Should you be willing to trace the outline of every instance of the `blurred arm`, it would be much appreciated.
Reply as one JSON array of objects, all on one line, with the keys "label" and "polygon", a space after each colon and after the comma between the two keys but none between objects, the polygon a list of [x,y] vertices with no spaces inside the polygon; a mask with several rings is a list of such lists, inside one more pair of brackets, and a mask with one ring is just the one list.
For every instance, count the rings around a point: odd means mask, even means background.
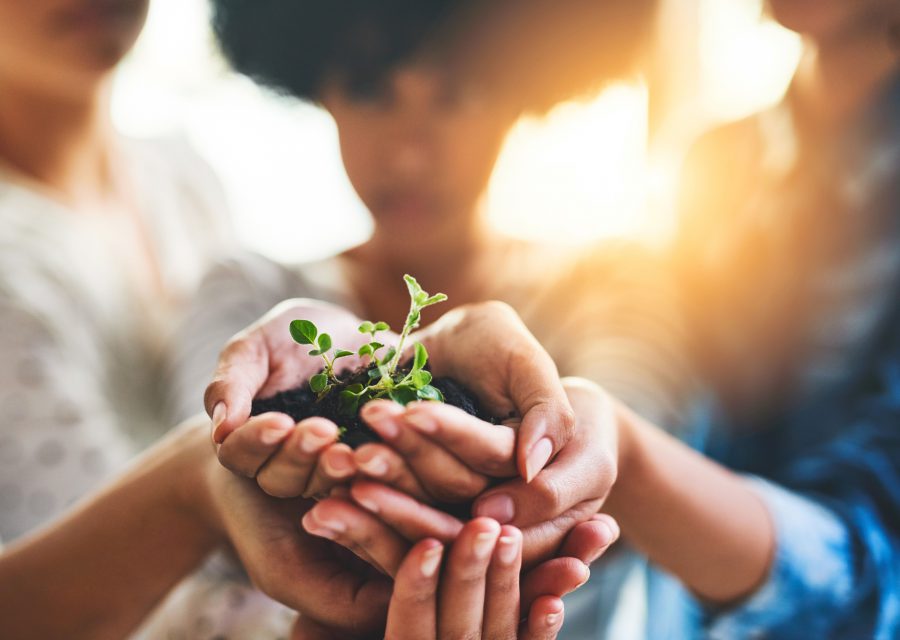
[{"label": "blurred arm", "polygon": [[0,555],[0,636],[10,638],[43,637],[90,638],[121,638],[134,628],[178,581],[198,565],[222,539],[195,506],[197,488],[202,487],[203,460],[214,460],[204,424],[179,431],[139,460],[121,479],[46,529],[14,543]]}]

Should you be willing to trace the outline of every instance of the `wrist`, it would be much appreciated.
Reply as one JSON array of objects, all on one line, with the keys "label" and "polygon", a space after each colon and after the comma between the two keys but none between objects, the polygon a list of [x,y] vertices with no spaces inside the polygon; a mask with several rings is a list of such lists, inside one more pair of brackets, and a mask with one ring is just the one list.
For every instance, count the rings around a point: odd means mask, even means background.
[{"label": "wrist", "polygon": [[215,500],[213,487],[215,474],[225,470],[220,466],[209,438],[208,418],[199,416],[179,426],[178,445],[178,460],[172,478],[175,503],[205,534],[219,542],[224,541],[226,537],[224,525]]},{"label": "wrist", "polygon": [[618,475],[606,502],[604,510],[617,518],[622,517],[622,509],[626,507],[629,499],[627,495],[631,492],[631,488],[641,483],[642,469],[643,465],[644,435],[647,426],[635,413],[617,402],[614,409],[616,428],[618,439]]}]

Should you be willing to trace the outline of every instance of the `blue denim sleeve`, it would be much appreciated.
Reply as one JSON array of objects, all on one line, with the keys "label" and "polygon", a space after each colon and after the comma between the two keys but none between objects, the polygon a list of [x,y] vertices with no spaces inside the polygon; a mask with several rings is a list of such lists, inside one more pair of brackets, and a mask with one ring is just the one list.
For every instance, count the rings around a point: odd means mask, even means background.
[{"label": "blue denim sleeve", "polygon": [[707,611],[707,629],[717,637],[798,638],[861,638],[887,640],[900,639],[900,349],[894,346],[874,373],[869,395],[848,407],[845,415],[833,417],[845,426],[836,436],[797,456],[772,482],[749,478],[771,512],[777,535],[775,556],[767,581],[746,601],[726,611]]},{"label": "blue denim sleeve", "polygon": [[772,518],[776,534],[776,550],[768,577],[753,595],[739,605],[725,611],[711,612],[707,619],[709,638],[717,639],[783,637],[826,638],[831,624],[829,613],[841,610],[848,600],[854,585],[854,556],[851,536],[846,526],[836,514],[818,502],[752,475],[747,480],[765,503]]}]

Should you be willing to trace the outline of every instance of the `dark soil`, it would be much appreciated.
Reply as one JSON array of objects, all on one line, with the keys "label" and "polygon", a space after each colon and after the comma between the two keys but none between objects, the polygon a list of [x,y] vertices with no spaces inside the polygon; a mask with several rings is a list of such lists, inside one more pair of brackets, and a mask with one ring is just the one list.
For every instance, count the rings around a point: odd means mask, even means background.
[{"label": "dark soil", "polygon": [[[338,399],[340,391],[347,386],[357,383],[365,384],[368,379],[368,367],[343,372],[338,376],[342,383],[331,390],[321,401],[317,401],[316,396],[309,388],[308,383],[268,398],[258,398],[253,401],[251,415],[275,411],[287,414],[297,421],[316,416],[323,417],[346,429],[340,440],[355,449],[365,443],[380,441],[380,437],[361,420],[358,413],[354,416],[349,416],[339,411]],[[483,411],[474,395],[463,386],[452,379],[447,377],[434,379],[430,384],[439,389],[443,395],[446,403],[460,408],[468,413],[488,422],[497,423],[498,421]],[[400,372],[409,372],[409,366],[399,368]]]}]

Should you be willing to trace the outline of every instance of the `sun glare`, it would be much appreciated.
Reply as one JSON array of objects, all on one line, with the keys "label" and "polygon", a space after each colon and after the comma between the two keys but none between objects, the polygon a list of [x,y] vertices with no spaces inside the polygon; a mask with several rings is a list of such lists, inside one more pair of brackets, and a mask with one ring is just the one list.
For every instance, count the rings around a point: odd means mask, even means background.
[{"label": "sun glare", "polygon": [[527,118],[518,123],[507,140],[489,190],[488,205],[491,220],[496,227],[519,237],[561,243],[585,243],[601,237],[637,233],[647,228],[646,199],[647,94],[644,87],[617,85],[605,90],[593,99],[562,104],[543,118]]},{"label": "sun glare", "polygon": [[[246,246],[278,259],[293,260],[322,257],[364,240],[372,225],[343,172],[333,122],[317,108],[279,100],[227,72],[215,50],[208,24],[209,12],[205,0],[153,0],[147,28],[117,81],[113,111],[121,131],[139,136],[176,135],[186,139],[212,164],[230,197],[238,232]],[[544,117],[521,120],[508,138],[485,201],[491,221],[502,231],[521,237],[560,243],[579,244],[610,236],[662,236],[673,226],[672,201],[684,141],[648,151],[648,90],[640,85],[613,85],[591,99],[562,104]],[[799,38],[760,18],[760,0],[694,0],[697,12],[680,12],[678,18],[695,15],[699,22],[691,28],[701,65],[689,68],[694,89],[682,97],[682,109],[694,120],[672,123],[678,131],[692,132],[764,107],[781,97],[799,55]],[[320,227],[315,236],[305,232],[313,215]]]}]

